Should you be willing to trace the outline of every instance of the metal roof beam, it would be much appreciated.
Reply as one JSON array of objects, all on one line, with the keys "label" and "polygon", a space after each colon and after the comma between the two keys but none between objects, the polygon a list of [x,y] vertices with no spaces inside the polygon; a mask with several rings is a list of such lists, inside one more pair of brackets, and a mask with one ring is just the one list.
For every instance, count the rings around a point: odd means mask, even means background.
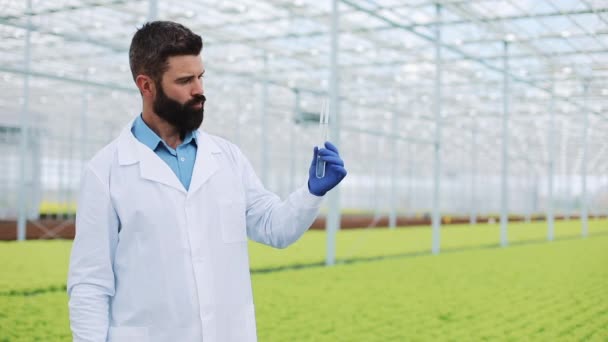
[{"label": "metal roof beam", "polygon": [[45,29],[43,27],[36,25],[29,25],[25,24],[15,23],[9,20],[0,19],[0,25],[3,25],[39,33],[51,35],[57,37],[62,38],[67,41],[76,42],[81,42],[88,43],[92,44],[96,46],[107,48],[115,52],[119,52],[126,51],[128,48],[123,45],[113,44],[109,42],[105,41],[98,40],[86,35],[82,32],[72,34],[66,33],[54,32],[53,30]]},{"label": "metal roof beam", "polygon": [[[519,83],[527,84],[544,92],[551,93],[551,89],[546,88],[528,80],[508,72],[499,67],[490,64],[486,61],[480,59],[450,45],[440,43],[441,47],[461,56],[465,59],[477,62],[488,69],[500,73],[506,73],[509,77],[511,79]],[[349,0],[341,0],[342,3],[357,9],[369,15],[394,26],[410,32],[423,39],[430,42],[434,42],[433,37],[410,29],[406,26],[401,25],[388,18],[374,12],[365,9]],[[606,119],[604,115],[571,100],[572,99],[561,97],[556,97],[558,100],[570,103],[579,108]]]},{"label": "metal roof beam", "polygon": [[35,11],[25,11],[17,15],[8,15],[0,16],[0,20],[7,20],[20,19],[26,17],[31,17],[47,15],[51,14],[62,13],[84,9],[102,7],[116,5],[120,5],[131,2],[138,1],[145,1],[143,0],[134,0],[130,1],[126,0],[109,0],[104,3],[97,0],[86,2],[77,5],[70,5],[63,7],[51,8],[43,10]]}]

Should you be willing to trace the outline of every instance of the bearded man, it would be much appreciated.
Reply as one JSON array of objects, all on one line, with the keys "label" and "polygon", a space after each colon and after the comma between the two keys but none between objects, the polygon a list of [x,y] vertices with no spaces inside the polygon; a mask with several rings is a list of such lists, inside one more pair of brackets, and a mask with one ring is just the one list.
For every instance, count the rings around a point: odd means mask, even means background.
[{"label": "bearded man", "polygon": [[[250,279],[247,238],[279,248],[292,244],[308,229],[318,213],[323,196],[346,176],[346,170],[335,146],[326,141],[325,148],[315,148],[307,182],[283,200],[264,188],[247,159],[234,144],[202,130],[205,100],[202,78],[205,71],[201,57],[202,39],[184,26],[174,22],[158,21],[146,24],[134,34],[129,54],[132,76],[142,96],[142,111],[123,130],[118,138],[98,152],[87,164],[83,173],[76,220],[76,236],[73,244],[68,279],[70,321],[74,341],[147,342],[256,341],[255,313]],[[323,178],[315,175],[317,161],[326,162]]]}]

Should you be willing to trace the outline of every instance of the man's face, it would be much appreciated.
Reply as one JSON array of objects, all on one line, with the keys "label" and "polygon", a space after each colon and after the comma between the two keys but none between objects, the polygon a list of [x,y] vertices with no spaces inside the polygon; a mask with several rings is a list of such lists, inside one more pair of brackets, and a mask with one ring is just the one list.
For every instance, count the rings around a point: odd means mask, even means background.
[{"label": "man's face", "polygon": [[173,56],[168,59],[168,69],[163,75],[161,81],[155,83],[156,89],[156,94],[153,104],[153,109],[156,114],[172,125],[183,135],[188,132],[199,128],[204,118],[204,107],[205,99],[202,81],[202,76],[204,70],[200,56],[187,56]]}]

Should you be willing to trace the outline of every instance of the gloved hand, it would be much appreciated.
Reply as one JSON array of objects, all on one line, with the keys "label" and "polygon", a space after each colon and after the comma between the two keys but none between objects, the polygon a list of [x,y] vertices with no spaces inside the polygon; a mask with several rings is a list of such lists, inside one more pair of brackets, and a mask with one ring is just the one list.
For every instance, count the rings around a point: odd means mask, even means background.
[{"label": "gloved hand", "polygon": [[[319,149],[316,145],[314,149],[313,159],[309,171],[308,187],[310,192],[317,196],[324,196],[326,192],[330,190],[338,184],[346,176],[347,172],[344,166],[344,161],[340,158],[338,150],[333,144],[327,141],[324,148]],[[317,154],[324,161],[326,162],[325,169],[325,174],[323,178],[316,178]]]}]

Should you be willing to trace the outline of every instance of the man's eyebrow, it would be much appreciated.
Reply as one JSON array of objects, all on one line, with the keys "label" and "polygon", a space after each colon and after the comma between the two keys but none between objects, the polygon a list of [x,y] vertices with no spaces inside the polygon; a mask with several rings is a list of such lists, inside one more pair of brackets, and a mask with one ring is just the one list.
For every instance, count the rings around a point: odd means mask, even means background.
[{"label": "man's eyebrow", "polygon": [[[177,81],[186,81],[191,79],[195,77],[196,76],[190,75],[187,76],[179,77],[174,80]],[[203,75],[204,75],[205,71],[204,69],[198,76],[199,77]]]},{"label": "man's eyebrow", "polygon": [[187,76],[179,77],[175,80],[178,81],[184,81],[194,78],[194,76],[193,75],[189,75]]}]

